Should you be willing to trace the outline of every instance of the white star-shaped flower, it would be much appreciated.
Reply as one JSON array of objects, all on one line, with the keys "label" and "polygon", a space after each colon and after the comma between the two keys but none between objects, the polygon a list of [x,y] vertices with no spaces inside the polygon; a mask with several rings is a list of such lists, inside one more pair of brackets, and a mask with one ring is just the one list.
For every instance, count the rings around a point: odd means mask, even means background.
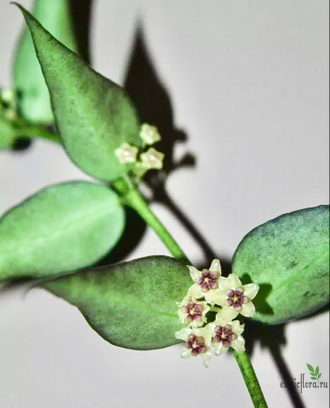
[{"label": "white star-shaped flower", "polygon": [[253,300],[257,294],[259,289],[258,285],[253,283],[245,285],[243,284],[235,273],[229,275],[227,279],[222,280],[219,285],[220,289],[214,296],[215,303],[222,307],[222,315],[229,320],[233,320],[239,313],[246,317],[252,317],[255,312],[255,307],[251,300]]},{"label": "white star-shaped flower", "polygon": [[208,363],[212,356],[211,345],[211,341],[214,334],[214,330],[212,326],[208,325],[203,328],[191,328],[189,327],[181,329],[180,331],[175,333],[175,338],[185,341],[184,347],[180,357],[184,358],[195,357],[199,355],[202,357],[203,363],[205,367],[208,367]]},{"label": "white star-shaped flower", "polygon": [[223,316],[222,312],[219,312],[216,317],[215,321],[210,325],[214,327],[213,328],[215,334],[212,340],[212,344],[215,350],[214,353],[217,356],[224,353],[231,347],[240,353],[245,351],[245,341],[241,334],[243,333],[244,329],[244,325],[241,325],[238,320],[232,321]]},{"label": "white star-shaped flower", "polygon": [[115,150],[115,154],[121,164],[135,163],[137,159],[138,152],[138,148],[135,147],[127,143],[123,143],[119,148]]},{"label": "white star-shaped flower", "polygon": [[210,309],[210,308],[205,301],[200,302],[194,299],[190,296],[186,296],[178,305],[180,308],[178,313],[180,322],[184,324],[187,324],[193,327],[199,327],[206,323],[206,314]]},{"label": "white star-shaped flower", "polygon": [[140,134],[140,138],[148,145],[152,145],[160,141],[161,137],[157,128],[157,127],[149,125],[150,124],[143,124],[141,128]]},{"label": "white star-shaped flower", "polygon": [[207,303],[214,305],[216,303],[215,298],[216,293],[219,291],[219,285],[225,278],[221,277],[221,267],[219,259],[214,259],[209,269],[204,269],[201,271],[192,266],[188,266],[190,273],[191,277],[195,283],[188,291],[188,295],[195,299],[199,299],[204,297]]},{"label": "white star-shaped flower", "polygon": [[152,169],[157,169],[159,170],[163,168],[163,166],[164,154],[160,152],[153,148],[149,148],[148,151],[142,154],[141,155],[142,166],[149,170]]}]

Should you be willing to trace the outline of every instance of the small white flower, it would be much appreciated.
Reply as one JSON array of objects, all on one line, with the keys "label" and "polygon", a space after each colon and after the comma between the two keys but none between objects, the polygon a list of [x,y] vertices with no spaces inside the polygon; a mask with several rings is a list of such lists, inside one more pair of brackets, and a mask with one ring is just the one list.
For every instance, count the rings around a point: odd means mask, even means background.
[{"label": "small white flower", "polygon": [[149,125],[150,124],[143,124],[141,128],[140,134],[140,138],[148,145],[152,145],[160,141],[161,137],[157,128],[157,127]]},{"label": "small white flower", "polygon": [[207,303],[214,305],[216,303],[215,298],[216,293],[219,291],[219,283],[226,279],[221,276],[221,267],[219,259],[214,259],[209,269],[203,269],[201,272],[192,266],[188,266],[190,273],[191,277],[195,283],[188,291],[188,295],[195,299],[199,299],[204,297]]},{"label": "small white flower", "polygon": [[125,143],[121,145],[121,147],[115,150],[115,154],[121,164],[133,163],[136,162],[138,152],[138,148],[134,147],[127,143]]},{"label": "small white flower", "polygon": [[7,88],[9,89],[0,89],[0,111],[4,116],[7,120],[12,121],[16,119],[17,117],[17,111],[18,103],[17,96],[16,92],[12,89]]},{"label": "small white flower", "polygon": [[184,324],[185,323],[193,327],[199,327],[206,323],[206,314],[210,309],[206,302],[200,302],[194,299],[190,296],[186,296],[178,305],[180,308],[178,313],[179,315],[180,322]]},{"label": "small white flower", "polygon": [[221,290],[215,294],[215,303],[223,307],[222,312],[222,316],[225,316],[228,320],[232,320],[240,313],[246,317],[252,317],[255,312],[255,307],[251,300],[253,300],[258,293],[259,287],[257,284],[250,283],[252,284],[243,285],[237,275],[233,273],[228,276],[228,278],[221,281],[219,286]]},{"label": "small white flower", "polygon": [[245,341],[241,334],[243,333],[244,329],[244,325],[241,325],[238,320],[232,321],[223,316],[222,312],[219,311],[213,324],[215,334],[212,340],[213,346],[215,350],[214,353],[217,356],[224,353],[231,347],[240,353],[245,351]]},{"label": "small white flower", "polygon": [[12,89],[8,88],[4,89],[1,89],[0,92],[0,100],[8,104],[10,107],[15,108],[16,108],[17,102],[17,96],[16,92]]},{"label": "small white flower", "polygon": [[142,154],[141,153],[142,166],[149,170],[152,169],[162,169],[163,166],[164,154],[160,152],[153,148],[151,148],[146,152]]},{"label": "small white flower", "polygon": [[181,329],[180,331],[175,333],[175,338],[185,341],[184,347],[180,357],[184,358],[195,357],[201,355],[203,362],[204,366],[208,368],[208,363],[212,356],[211,347],[211,341],[214,334],[214,328],[210,325],[208,325],[203,328],[189,328],[189,327]]}]

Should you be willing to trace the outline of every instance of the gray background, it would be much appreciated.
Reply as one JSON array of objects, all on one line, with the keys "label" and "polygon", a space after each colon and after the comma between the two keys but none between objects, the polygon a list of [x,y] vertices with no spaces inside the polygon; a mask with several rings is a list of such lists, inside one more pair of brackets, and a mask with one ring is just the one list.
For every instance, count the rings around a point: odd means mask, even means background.
[{"label": "gray background", "polygon": [[[119,83],[123,83],[128,62],[132,50],[138,16],[143,22],[146,44],[159,79],[167,88],[174,114],[174,127],[187,133],[188,141],[177,146],[174,153],[178,161],[188,150],[197,156],[196,167],[178,170],[168,179],[167,188],[175,203],[183,210],[220,258],[229,259],[243,236],[254,227],[283,213],[328,202],[328,2],[324,0],[266,0],[206,0],[202,2],[183,0],[98,0],[95,5],[92,35],[94,67],[101,73]],[[180,347],[150,352],[129,351],[111,346],[91,330],[75,308],[43,291],[34,291],[24,298],[19,291],[0,297],[0,408],[52,408],[59,407],[100,408],[114,406],[172,407],[229,406],[252,406],[237,365],[229,354],[212,360],[207,371],[198,359],[180,360]],[[0,213],[49,184],[66,180],[87,179],[58,147],[39,140],[26,153],[16,154],[0,152]],[[309,320],[292,323],[285,328],[287,343],[282,353],[292,377],[308,376],[307,363],[320,366],[324,381],[329,381],[329,330],[328,313]],[[22,21],[21,13],[6,0],[0,0],[0,85],[10,86],[10,63],[13,49]],[[257,343],[253,357],[253,362],[270,407],[291,407],[289,396],[280,386],[282,379],[270,353]],[[200,247],[171,213],[159,204],[152,207],[165,223],[194,262],[210,264]],[[168,253],[152,231],[148,231],[139,248],[129,258]],[[329,396],[326,390],[306,390],[300,395],[306,407],[329,407]],[[21,0],[21,4],[31,7],[31,0]]]}]

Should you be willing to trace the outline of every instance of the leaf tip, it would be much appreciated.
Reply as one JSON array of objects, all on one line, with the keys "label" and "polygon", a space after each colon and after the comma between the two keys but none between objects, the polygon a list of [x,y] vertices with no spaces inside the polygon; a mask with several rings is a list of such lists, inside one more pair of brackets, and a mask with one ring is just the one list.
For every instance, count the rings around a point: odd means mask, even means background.
[{"label": "leaf tip", "polygon": [[16,2],[10,2],[10,4],[18,7],[22,13],[27,23],[30,21],[35,20],[33,16],[20,4]]},{"label": "leaf tip", "polygon": [[18,3],[16,2],[10,2],[10,5],[14,5],[18,7],[22,12],[26,11],[24,7]]}]

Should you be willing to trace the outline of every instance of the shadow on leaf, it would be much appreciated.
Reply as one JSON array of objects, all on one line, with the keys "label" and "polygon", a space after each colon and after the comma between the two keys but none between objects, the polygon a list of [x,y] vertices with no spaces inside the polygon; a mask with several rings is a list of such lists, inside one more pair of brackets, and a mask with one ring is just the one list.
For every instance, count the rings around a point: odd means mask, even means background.
[{"label": "shadow on leaf", "polygon": [[127,258],[132,251],[137,247],[144,235],[147,227],[145,222],[134,210],[129,207],[125,207],[126,222],[126,226],[123,234],[120,240],[112,251],[101,260],[96,266],[104,266],[120,262]]},{"label": "shadow on leaf", "polygon": [[[253,302],[258,312],[262,314],[269,315],[274,315],[274,312],[270,305],[267,303],[267,299],[272,290],[272,285],[270,284],[260,284],[259,287],[259,291],[257,296]],[[241,279],[244,284],[248,284],[253,283],[253,282],[249,274],[244,274]]]}]

